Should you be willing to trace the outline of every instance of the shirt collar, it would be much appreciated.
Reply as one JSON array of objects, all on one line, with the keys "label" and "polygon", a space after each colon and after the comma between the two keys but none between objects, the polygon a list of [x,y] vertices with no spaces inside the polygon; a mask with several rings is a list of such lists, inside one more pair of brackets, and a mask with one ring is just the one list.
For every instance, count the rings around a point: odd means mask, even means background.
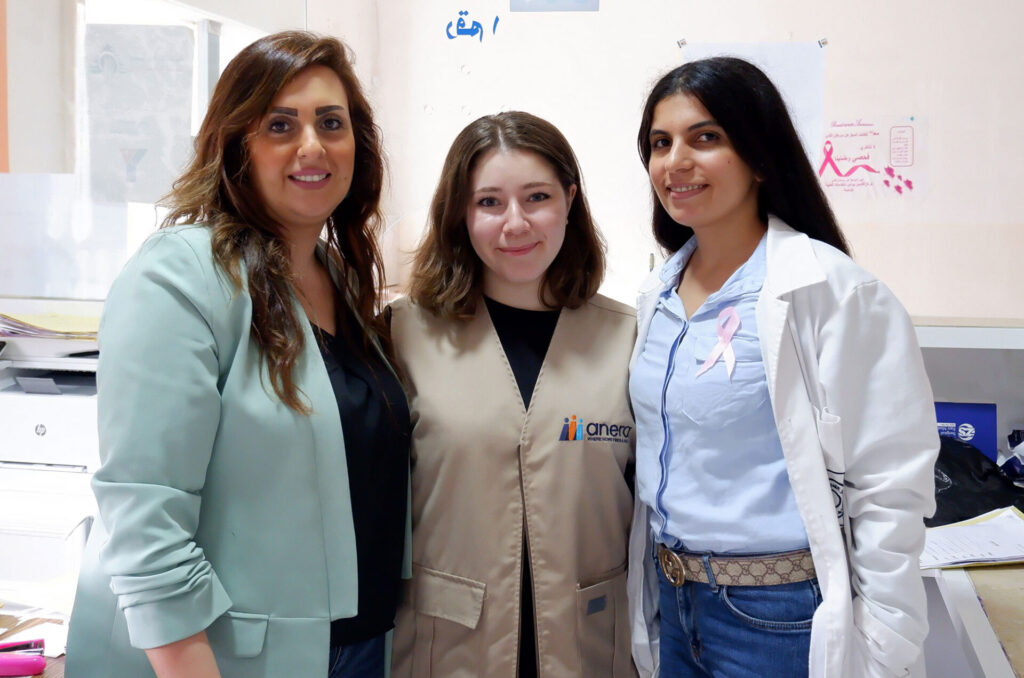
[{"label": "shirt collar", "polygon": [[[727,280],[720,289],[711,294],[706,302],[714,302],[721,298],[735,297],[745,293],[756,291],[762,288],[766,274],[767,230],[751,255]],[[678,286],[680,276],[697,246],[696,238],[692,237],[664,263],[660,272],[660,277],[664,285],[662,297]]]},{"label": "shirt collar", "polygon": [[679,284],[678,283],[681,272],[696,248],[697,244],[696,237],[692,237],[664,263],[661,269],[659,276],[663,283],[667,285],[671,283]]}]

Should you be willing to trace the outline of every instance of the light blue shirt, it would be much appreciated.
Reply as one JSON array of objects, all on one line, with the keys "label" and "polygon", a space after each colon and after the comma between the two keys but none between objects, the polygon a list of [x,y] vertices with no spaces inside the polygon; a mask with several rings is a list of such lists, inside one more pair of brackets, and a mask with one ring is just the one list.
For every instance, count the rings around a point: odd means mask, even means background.
[{"label": "light blue shirt", "polygon": [[[755,309],[764,282],[766,267],[766,237],[762,239],[750,258],[688,318],[676,289],[682,272],[698,243],[693,237],[663,265],[660,276],[665,284],[642,349],[630,376],[630,390],[637,426],[637,493],[651,509],[651,528],[656,541],[694,552],[731,553],[774,553],[808,547],[807,535],[797,509],[773,415],[759,342]],[[736,362],[730,377],[724,356],[719,356],[708,371],[696,375],[719,341],[719,312],[733,306],[741,321],[730,343]]]}]

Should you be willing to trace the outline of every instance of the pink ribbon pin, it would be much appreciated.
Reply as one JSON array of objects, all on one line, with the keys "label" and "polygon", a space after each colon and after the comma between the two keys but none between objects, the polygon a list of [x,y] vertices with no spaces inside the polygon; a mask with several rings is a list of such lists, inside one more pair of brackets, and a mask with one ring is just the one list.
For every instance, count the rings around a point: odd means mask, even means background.
[{"label": "pink ribbon pin", "polygon": [[716,331],[719,340],[697,372],[695,377],[699,377],[713,366],[720,356],[724,360],[727,371],[727,375],[731,378],[736,362],[735,354],[730,342],[740,325],[740,319],[735,307],[730,306],[723,309],[718,316]]}]

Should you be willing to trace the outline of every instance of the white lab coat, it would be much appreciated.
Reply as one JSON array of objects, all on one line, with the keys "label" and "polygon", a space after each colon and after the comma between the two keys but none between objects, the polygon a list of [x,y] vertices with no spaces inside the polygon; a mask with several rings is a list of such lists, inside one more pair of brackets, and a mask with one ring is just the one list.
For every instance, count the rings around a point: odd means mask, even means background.
[{"label": "white lab coat", "polygon": [[[918,561],[924,540],[923,517],[934,512],[934,464],[939,448],[932,393],[911,321],[894,295],[880,282],[835,248],[810,238],[772,216],[768,228],[766,278],[756,311],[769,392],[790,480],[808,538],[823,597],[812,623],[809,667],[812,678],[879,678],[906,675],[917,659],[927,632],[926,600]],[[637,499],[631,534],[628,590],[630,601],[634,658],[642,678],[658,675],[657,575],[650,555],[652,546],[648,508]],[[632,367],[644,342],[663,283],[655,272],[645,283],[638,298],[638,337],[631,361]]]}]

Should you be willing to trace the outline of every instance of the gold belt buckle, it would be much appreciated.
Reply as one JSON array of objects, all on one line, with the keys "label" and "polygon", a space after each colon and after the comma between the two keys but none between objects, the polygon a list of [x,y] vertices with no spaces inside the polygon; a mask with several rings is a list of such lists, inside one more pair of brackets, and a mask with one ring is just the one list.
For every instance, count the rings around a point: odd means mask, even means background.
[{"label": "gold belt buckle", "polygon": [[659,551],[658,555],[659,563],[667,580],[672,586],[679,587],[683,585],[686,581],[685,572],[682,561],[677,554],[664,546],[659,544]]}]

